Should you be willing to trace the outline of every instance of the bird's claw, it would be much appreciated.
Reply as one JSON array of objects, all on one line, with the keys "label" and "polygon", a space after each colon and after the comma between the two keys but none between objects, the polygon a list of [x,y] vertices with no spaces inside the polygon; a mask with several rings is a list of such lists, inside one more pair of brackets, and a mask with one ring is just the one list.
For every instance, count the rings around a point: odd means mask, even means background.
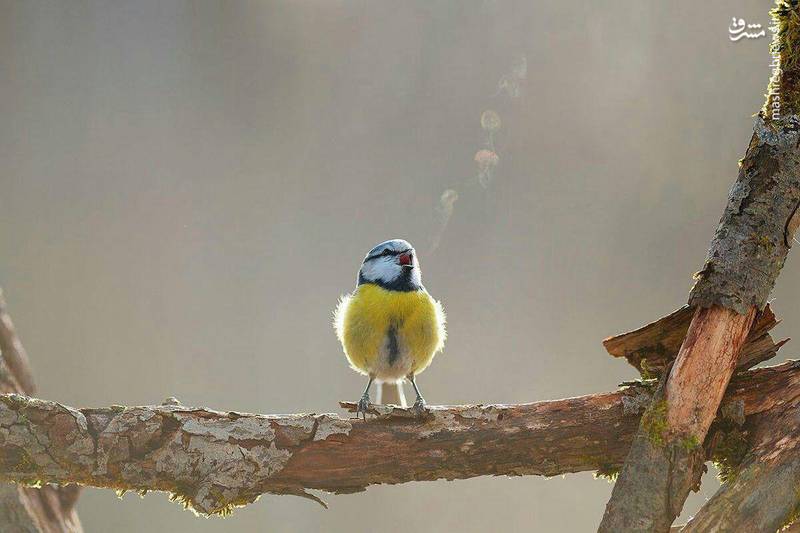
[{"label": "bird's claw", "polygon": [[425,400],[419,395],[413,405],[412,409],[418,416],[422,415],[427,412],[427,405]]},{"label": "bird's claw", "polygon": [[359,415],[363,414],[364,420],[366,420],[366,414],[370,404],[370,399],[369,394],[365,393],[358,402],[357,404],[356,417],[354,418],[359,418]]}]

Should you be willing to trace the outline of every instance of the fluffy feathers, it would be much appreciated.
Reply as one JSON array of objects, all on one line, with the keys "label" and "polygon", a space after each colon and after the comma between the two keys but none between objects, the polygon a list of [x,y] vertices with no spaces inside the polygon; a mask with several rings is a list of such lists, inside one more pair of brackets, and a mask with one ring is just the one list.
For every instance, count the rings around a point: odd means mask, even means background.
[{"label": "fluffy feathers", "polygon": [[361,283],[353,293],[342,298],[333,316],[336,332],[352,368],[361,373],[375,377],[379,381],[399,381],[409,375],[415,375],[423,371],[431,362],[435,354],[442,349],[446,337],[445,317],[441,304],[433,299],[423,288],[415,291],[400,291],[388,290],[374,283]]},{"label": "fluffy feathers", "polygon": [[[392,239],[379,244],[367,253],[359,271],[357,286],[352,294],[342,297],[334,313],[334,327],[352,368],[359,372],[379,381],[394,382],[410,378],[418,395],[417,404],[425,404],[412,377],[423,371],[442,348],[446,337],[445,317],[441,304],[433,299],[423,287],[418,260],[411,244],[401,239]],[[362,411],[368,402],[368,386],[359,405]]]}]

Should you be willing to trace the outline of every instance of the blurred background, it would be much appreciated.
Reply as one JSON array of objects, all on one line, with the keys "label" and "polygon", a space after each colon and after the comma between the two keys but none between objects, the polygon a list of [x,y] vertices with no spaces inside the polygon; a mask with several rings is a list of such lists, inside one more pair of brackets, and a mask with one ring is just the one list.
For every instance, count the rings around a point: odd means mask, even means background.
[{"label": "blurred background", "polygon": [[[602,338],[643,325],[683,304],[722,211],[770,74],[769,37],[730,42],[728,31],[732,16],[767,27],[770,0],[693,2],[435,1],[294,1],[120,0],[28,1],[0,0],[0,280],[44,397],[78,407],[156,403],[175,395],[185,404],[259,413],[336,412],[339,399],[358,399],[364,380],[349,369],[330,325],[338,296],[353,289],[360,260],[375,243],[400,236],[417,245],[427,288],[446,305],[450,337],[445,351],[419,381],[429,403],[529,402],[606,391],[636,374],[627,365],[604,354]],[[555,478],[486,478],[373,487],[363,494],[327,497],[329,511],[301,498],[268,496],[224,519],[198,519],[160,494],[117,498],[112,491],[85,489],[78,506],[87,532],[346,531],[555,531],[588,531],[596,528],[613,485],[587,473]],[[800,279],[790,258],[776,288],[774,308],[783,320],[776,336],[800,333]],[[718,486],[712,469],[683,515],[691,514]]]}]

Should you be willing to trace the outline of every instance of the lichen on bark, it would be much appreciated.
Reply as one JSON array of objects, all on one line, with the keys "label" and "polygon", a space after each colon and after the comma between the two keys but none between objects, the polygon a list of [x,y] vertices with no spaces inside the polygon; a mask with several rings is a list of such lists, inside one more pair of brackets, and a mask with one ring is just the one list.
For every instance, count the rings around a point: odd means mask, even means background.
[{"label": "lichen on bark", "polygon": [[770,13],[772,20],[773,39],[770,48],[773,58],[777,58],[777,70],[770,80],[766,100],[761,114],[771,119],[774,110],[778,110],[778,116],[784,116],[800,113],[800,51],[796,43],[800,42],[800,2],[796,0],[778,0]]},{"label": "lichen on bark", "polygon": [[745,157],[742,161],[738,177],[730,191],[728,203],[710,246],[704,268],[695,275],[696,282],[689,295],[689,305],[707,307],[719,305],[745,315],[752,306],[763,309],[785,260],[792,241],[787,232],[788,225],[800,201],[800,152],[796,149],[800,135],[800,120],[795,116],[784,117],[780,125],[768,122],[760,114],[755,120],[754,132]]}]

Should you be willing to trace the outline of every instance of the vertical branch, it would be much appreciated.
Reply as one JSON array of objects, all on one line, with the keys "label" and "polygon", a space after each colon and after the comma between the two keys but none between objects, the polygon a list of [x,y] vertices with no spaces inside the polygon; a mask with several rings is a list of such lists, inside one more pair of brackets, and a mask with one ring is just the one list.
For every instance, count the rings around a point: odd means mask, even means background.
[{"label": "vertical branch", "polygon": [[29,395],[35,395],[36,389],[27,354],[16,332],[12,321],[8,312],[2,289],[0,289],[0,353],[11,374],[20,388],[19,392]]},{"label": "vertical branch", "polygon": [[[748,429],[746,442],[749,452],[720,489],[700,510],[681,531],[689,533],[712,531],[776,532],[787,522],[796,519],[800,512],[797,489],[800,484],[800,415],[798,401],[784,399],[781,404],[762,416]],[[800,524],[796,524],[795,531],[800,530]]]},{"label": "vertical branch", "polygon": [[638,432],[608,504],[599,530],[603,532],[630,531],[667,532],[682,508],[689,491],[698,487],[705,456],[701,447],[735,367],[736,360],[757,312],[763,308],[786,259],[797,225],[795,219],[800,198],[799,108],[800,104],[800,16],[797,0],[779,0],[772,12],[776,36],[771,46],[780,66],[771,80],[767,103],[755,121],[754,131],[736,181],[729,193],[728,203],[710,246],[704,267],[697,276],[688,301],[696,310],[672,370],[662,378],[659,392],[643,417]]},{"label": "vertical branch", "polygon": [[[9,531],[51,533],[81,533],[83,530],[74,506],[79,490],[77,486],[31,488],[10,484],[0,484],[0,525],[3,531]],[[1,289],[0,290],[0,392],[7,393],[30,394],[36,390],[27,355],[11,320]]]},{"label": "vertical branch", "polygon": [[667,531],[681,510],[689,491],[698,487],[705,457],[702,443],[715,416],[756,313],[755,307],[743,316],[721,306],[696,309],[686,336],[671,370],[663,380],[651,405],[643,416],[639,429],[606,509],[600,528],[602,532],[637,531]]}]

